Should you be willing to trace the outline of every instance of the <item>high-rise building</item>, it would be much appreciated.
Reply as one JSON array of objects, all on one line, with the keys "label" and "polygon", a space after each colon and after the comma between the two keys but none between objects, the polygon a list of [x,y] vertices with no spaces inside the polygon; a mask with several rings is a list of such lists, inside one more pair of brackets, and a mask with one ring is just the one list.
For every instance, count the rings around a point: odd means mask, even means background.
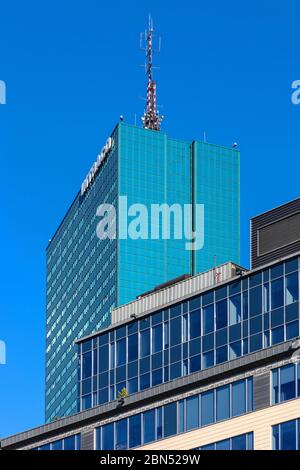
[{"label": "high-rise building", "polygon": [[[239,216],[240,193],[239,170],[240,158],[237,150],[197,141],[187,142],[169,138],[165,132],[142,128],[120,122],[116,127],[55,234],[47,247],[47,333],[46,356],[46,421],[77,412],[77,364],[75,340],[110,325],[111,308],[132,301],[138,296],[160,284],[185,274],[193,274],[213,268],[216,262],[220,264],[231,261],[239,264],[239,239],[240,235]],[[142,205],[148,212],[148,237],[137,239],[121,237],[118,228],[116,238],[101,240],[97,235],[97,226],[101,219],[96,213],[100,204],[112,204],[116,209],[117,226],[119,221],[118,210],[122,204],[121,214],[124,219],[124,196],[128,211],[128,223],[132,220],[129,209],[135,204]],[[158,238],[151,237],[151,212],[153,205],[178,205],[184,214],[184,206],[189,208],[190,216],[185,219],[185,235],[177,239],[172,232],[169,239],[163,239],[161,231]],[[196,210],[198,204],[204,205],[204,228],[201,224],[201,247],[196,250],[187,249],[187,239],[195,228]]]},{"label": "high-rise building", "polygon": [[[227,263],[212,270],[178,281],[112,310],[112,324],[107,328],[78,341],[79,351],[78,389],[82,412],[0,441],[2,449],[27,449],[50,450],[58,449],[105,450],[141,449],[146,450],[300,450],[300,368],[299,301],[300,252],[297,243],[300,238],[297,222],[300,200],[298,199],[252,219],[252,250],[259,231],[268,225],[268,232],[258,237],[259,253],[273,253],[270,260],[249,271],[232,263]],[[278,227],[283,217],[296,228],[294,233],[284,230],[279,238]]]}]

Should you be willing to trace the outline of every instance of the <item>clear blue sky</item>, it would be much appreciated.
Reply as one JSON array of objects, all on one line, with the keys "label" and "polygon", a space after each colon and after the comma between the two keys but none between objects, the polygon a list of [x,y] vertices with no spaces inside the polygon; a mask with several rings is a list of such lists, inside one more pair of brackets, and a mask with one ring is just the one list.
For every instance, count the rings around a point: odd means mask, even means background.
[{"label": "clear blue sky", "polygon": [[291,104],[291,82],[300,78],[299,1],[276,2],[272,1],[191,0],[145,1],[54,0],[50,2],[11,0],[0,4],[0,79],[7,83],[7,104],[0,107],[1,209],[0,256],[1,273],[0,286],[0,336],[7,344],[7,366],[0,366],[0,437],[43,423],[44,406],[45,247],[77,191],[86,173],[122,113],[130,123],[142,114],[145,91],[145,78],[139,65],[145,60],[139,49],[139,32],[145,28],[149,10],[154,18],[154,23],[162,36],[162,52],[156,60],[161,69],[158,73],[158,98],[166,118],[163,126],[170,136],[185,139],[202,138],[205,130],[210,142],[227,145],[237,141],[241,149],[242,264],[249,266],[249,217],[299,196],[299,172],[300,166],[299,137],[300,107]]}]

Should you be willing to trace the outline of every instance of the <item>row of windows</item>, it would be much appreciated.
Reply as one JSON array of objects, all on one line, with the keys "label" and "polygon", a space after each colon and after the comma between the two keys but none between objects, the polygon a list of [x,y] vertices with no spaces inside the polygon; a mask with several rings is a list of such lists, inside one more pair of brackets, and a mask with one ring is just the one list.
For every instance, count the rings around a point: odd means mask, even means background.
[{"label": "row of windows", "polygon": [[[119,391],[125,388],[129,394],[196,372],[299,336],[298,271],[298,258],[241,281],[235,282],[187,301],[102,334],[91,340],[84,341],[80,346],[79,409],[83,410],[116,399]],[[263,298],[268,300],[263,311]],[[277,308],[269,312],[270,304]],[[280,306],[285,301],[286,306]]]},{"label": "row of windows", "polygon": [[213,443],[202,446],[194,450],[254,450],[254,437],[253,432],[249,433],[243,434],[230,438],[226,439]]},{"label": "row of windows", "polygon": [[277,404],[300,396],[300,363],[296,364],[289,364],[285,366],[278,368],[272,370],[272,404]]},{"label": "row of windows", "polygon": [[80,450],[81,448],[81,436],[80,434],[76,434],[65,438],[63,439],[57,440],[47,444],[42,445],[31,450]]},{"label": "row of windows", "polygon": [[273,450],[300,450],[300,419],[291,420],[283,423],[278,424],[272,427]]},{"label": "row of windows", "polygon": [[211,390],[141,413],[105,425],[96,429],[96,449],[101,450],[118,450],[132,448],[174,435],[195,429],[220,421],[224,420],[249,412],[253,411],[253,379],[249,378]]}]

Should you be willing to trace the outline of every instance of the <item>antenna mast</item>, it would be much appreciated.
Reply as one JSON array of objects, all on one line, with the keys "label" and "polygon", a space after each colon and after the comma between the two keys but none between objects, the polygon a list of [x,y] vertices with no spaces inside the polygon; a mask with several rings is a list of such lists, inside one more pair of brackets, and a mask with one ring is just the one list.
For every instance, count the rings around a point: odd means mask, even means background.
[{"label": "antenna mast", "polygon": [[[145,31],[145,36],[146,46],[145,50],[146,54],[147,64],[145,64],[146,73],[148,77],[146,105],[144,115],[142,116],[143,128],[150,129],[159,131],[160,129],[163,116],[160,116],[157,110],[156,93],[156,82],[153,78],[153,33],[154,31],[153,26],[153,22],[151,17],[149,14],[149,26],[147,31]],[[142,42],[142,33],[141,35],[141,44]]]}]

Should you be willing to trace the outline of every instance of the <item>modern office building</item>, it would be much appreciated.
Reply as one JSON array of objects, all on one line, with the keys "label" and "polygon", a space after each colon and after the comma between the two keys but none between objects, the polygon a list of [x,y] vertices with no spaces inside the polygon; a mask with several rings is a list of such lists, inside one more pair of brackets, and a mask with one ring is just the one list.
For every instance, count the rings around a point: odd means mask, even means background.
[{"label": "modern office building", "polygon": [[[131,301],[144,292],[153,289],[156,285],[185,274],[192,274],[212,268],[216,259],[219,265],[228,261],[239,262],[239,239],[240,235],[239,218],[239,151],[201,142],[186,142],[169,138],[165,133],[137,127],[122,122],[116,126],[102,153],[102,161],[95,174],[94,166],[47,248],[47,330],[46,359],[46,421],[77,412],[77,366],[75,340],[110,325],[111,308]],[[186,249],[187,238],[176,239],[171,232],[170,239],[163,239],[161,231],[158,239],[151,239],[149,220],[149,239],[120,238],[100,240],[96,232],[100,217],[96,215],[99,204],[111,204],[118,210],[120,202],[119,196],[125,196],[128,209],[134,204],[143,205],[150,215],[152,205],[179,205],[183,211],[185,205],[191,205],[191,216],[186,223],[185,230],[190,235],[194,221],[194,210],[199,203],[204,205],[204,246],[197,250]],[[134,219],[128,215],[128,223]]]},{"label": "modern office building", "polygon": [[[113,310],[111,326],[78,341],[79,366],[78,371],[78,397],[82,411],[74,415],[2,440],[2,449],[42,449],[70,448],[111,450],[136,449],[174,450],[211,449],[299,449],[300,434],[300,359],[299,318],[299,287],[300,251],[296,250],[248,271],[232,263],[227,263],[207,272],[190,277],[156,290]],[[265,214],[276,233],[280,215],[277,208]],[[281,207],[280,212],[285,210],[285,216],[291,216],[295,206],[300,204],[300,199]],[[283,245],[289,251],[296,239],[287,233]],[[273,251],[274,241],[271,236],[263,245],[268,252]],[[252,220],[251,246],[259,229]],[[125,389],[126,393],[118,397],[118,392]]]}]

